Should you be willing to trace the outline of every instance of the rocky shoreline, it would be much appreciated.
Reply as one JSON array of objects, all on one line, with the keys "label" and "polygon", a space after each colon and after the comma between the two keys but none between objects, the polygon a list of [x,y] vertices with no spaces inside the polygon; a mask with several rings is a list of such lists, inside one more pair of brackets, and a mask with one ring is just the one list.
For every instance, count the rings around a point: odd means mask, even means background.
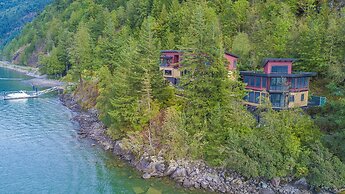
[{"label": "rocky shoreline", "polygon": [[24,82],[34,86],[41,87],[46,87],[63,86],[64,84],[63,82],[56,80],[52,79],[48,79],[46,75],[40,75],[39,70],[38,68],[22,66],[12,64],[9,62],[4,61],[0,61],[0,67],[12,70],[28,76],[33,77],[32,79],[24,80],[22,81]]},{"label": "rocky shoreline", "polygon": [[208,166],[202,161],[175,160],[167,161],[163,157],[144,155],[138,159],[132,154],[130,150],[126,150],[122,145],[121,141],[113,141],[106,133],[106,128],[98,118],[98,113],[96,109],[91,109],[87,111],[83,111],[81,107],[72,95],[66,94],[59,97],[62,103],[76,113],[73,119],[80,124],[80,128],[78,134],[83,138],[89,138],[99,143],[104,149],[109,151],[126,161],[131,165],[143,173],[143,178],[146,179],[153,177],[169,177],[186,188],[194,189],[201,189],[208,191],[223,193],[248,193],[271,194],[277,193],[288,194],[294,194],[301,193],[305,194],[312,193],[336,193],[322,190],[316,192],[308,185],[305,178],[296,181],[288,180],[283,180],[279,178],[275,178],[270,181],[266,181],[258,179],[247,179],[237,173],[230,170],[219,168],[212,168]]}]

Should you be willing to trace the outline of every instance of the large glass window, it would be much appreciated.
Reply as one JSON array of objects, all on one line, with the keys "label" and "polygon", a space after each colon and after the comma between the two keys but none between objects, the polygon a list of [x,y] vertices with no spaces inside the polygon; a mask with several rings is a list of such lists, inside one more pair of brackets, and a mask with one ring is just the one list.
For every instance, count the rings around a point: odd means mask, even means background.
[{"label": "large glass window", "polygon": [[255,102],[255,96],[254,92],[249,92],[249,102]]},{"label": "large glass window", "polygon": [[296,84],[295,86],[296,82],[296,78],[291,78],[291,88],[295,89],[296,88]]},{"label": "large glass window", "polygon": [[266,77],[262,77],[262,88],[266,88],[267,86],[267,78]]},{"label": "large glass window", "polygon": [[261,77],[256,77],[255,80],[255,87],[256,87],[260,88],[261,86]]},{"label": "large glass window", "polygon": [[247,102],[255,103],[259,104],[260,102],[260,92],[258,91],[251,91],[247,94],[249,95],[245,97],[245,100],[249,101]]},{"label": "large glass window", "polygon": [[165,75],[172,75],[172,71],[170,70],[165,70],[164,73],[165,71]]},{"label": "large glass window", "polygon": [[273,107],[282,107],[284,106],[284,102],[283,95],[281,94],[270,94],[270,100],[272,104]]},{"label": "large glass window", "polygon": [[288,73],[288,66],[272,66],[271,72],[274,73]]},{"label": "large glass window", "polygon": [[170,62],[171,64],[171,59],[166,57],[163,57],[161,61],[160,67],[161,65],[161,67],[165,67],[169,66]]},{"label": "large glass window", "polygon": [[244,84],[245,82],[248,86],[249,84],[249,76],[244,76]]},{"label": "large glass window", "polygon": [[287,81],[286,78],[271,78],[270,89],[271,90],[285,90],[287,89],[286,82]]},{"label": "large glass window", "polygon": [[250,76],[249,79],[249,86],[250,86],[254,87],[255,85],[255,81],[254,77]]},{"label": "large glass window", "polygon": [[295,88],[298,88],[296,89],[300,88],[300,78],[296,78],[295,81]]},{"label": "large glass window", "polygon": [[257,103],[257,105],[260,101],[260,92],[255,92],[255,103]]},{"label": "large glass window", "polygon": [[309,78],[305,77],[301,77],[303,78],[292,78],[291,83],[291,87],[294,88],[300,89],[303,88],[308,88],[309,86]]}]

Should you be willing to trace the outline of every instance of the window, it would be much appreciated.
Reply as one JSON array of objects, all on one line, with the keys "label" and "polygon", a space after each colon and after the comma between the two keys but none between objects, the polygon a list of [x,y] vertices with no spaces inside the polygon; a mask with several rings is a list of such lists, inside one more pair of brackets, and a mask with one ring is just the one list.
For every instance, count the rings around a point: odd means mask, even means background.
[{"label": "window", "polygon": [[296,78],[291,78],[291,88],[295,89],[296,87]]},{"label": "window", "polygon": [[164,73],[166,75],[172,75],[172,70],[165,70]]},{"label": "window", "polygon": [[260,92],[258,91],[250,91],[246,97],[245,98],[246,101],[253,103],[259,104],[260,102]]},{"label": "window", "polygon": [[255,102],[255,96],[254,92],[249,92],[249,102]]},{"label": "window", "polygon": [[260,92],[255,92],[255,103],[259,103],[260,101]]},{"label": "window", "polygon": [[271,102],[273,107],[283,107],[284,105],[284,99],[282,97],[284,96],[281,94],[270,94],[270,100]]},{"label": "window", "polygon": [[179,61],[179,55],[174,55],[174,58],[173,63],[178,63]]},{"label": "window", "polygon": [[237,66],[237,60],[234,60],[233,68],[236,68]]},{"label": "window", "polygon": [[163,57],[161,61],[161,65],[159,66],[164,67],[170,66],[168,65],[171,63],[171,59],[166,57]]},{"label": "window", "polygon": [[255,80],[255,87],[256,87],[260,88],[261,86],[261,77],[256,77]]},{"label": "window", "polygon": [[270,89],[273,90],[287,90],[286,82],[286,78],[271,78]]},{"label": "window", "polygon": [[294,102],[295,100],[294,95],[291,95],[289,98],[289,102]]},{"label": "window", "polygon": [[262,88],[266,88],[267,86],[267,78],[266,77],[262,77]]},{"label": "window", "polygon": [[303,78],[298,78],[298,88],[303,88]]},{"label": "window", "polygon": [[271,73],[288,73],[288,66],[272,66]]},{"label": "window", "polygon": [[248,86],[249,84],[249,77],[248,76],[244,76],[244,84],[245,82]]},{"label": "window", "polygon": [[255,84],[255,79],[254,78],[256,77],[249,77],[249,86],[253,86],[254,88]]},{"label": "window", "polygon": [[245,101],[249,101],[249,92],[244,98]]},{"label": "window", "polygon": [[305,94],[302,94],[301,97],[301,101],[304,101],[305,99]]}]

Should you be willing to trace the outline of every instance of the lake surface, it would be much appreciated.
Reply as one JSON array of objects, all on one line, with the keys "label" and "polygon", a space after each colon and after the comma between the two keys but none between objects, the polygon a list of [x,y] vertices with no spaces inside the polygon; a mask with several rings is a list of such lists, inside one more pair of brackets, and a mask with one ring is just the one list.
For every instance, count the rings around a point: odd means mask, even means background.
[{"label": "lake surface", "polygon": [[[56,96],[52,95],[41,98],[21,100],[5,101],[0,99],[0,193],[88,193],[86,194],[96,193],[191,193],[179,187],[173,183],[165,179],[160,179],[144,180],[140,178],[140,174],[117,159],[109,153],[92,144],[89,140],[79,138],[77,134],[78,125],[71,121],[72,115],[71,111],[62,105]],[[27,90],[32,90],[32,86],[25,84],[22,80],[29,77],[11,71],[0,68],[0,91]],[[201,193],[197,191],[192,193]]]}]

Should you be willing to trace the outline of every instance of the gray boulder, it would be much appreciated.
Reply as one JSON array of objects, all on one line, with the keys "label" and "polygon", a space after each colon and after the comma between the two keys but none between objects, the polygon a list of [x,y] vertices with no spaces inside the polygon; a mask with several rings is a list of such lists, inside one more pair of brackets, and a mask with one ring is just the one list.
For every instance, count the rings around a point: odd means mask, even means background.
[{"label": "gray boulder", "polygon": [[307,190],[309,189],[309,186],[307,182],[306,177],[305,179],[304,177],[300,179],[295,182],[294,185],[295,186],[300,189]]}]

